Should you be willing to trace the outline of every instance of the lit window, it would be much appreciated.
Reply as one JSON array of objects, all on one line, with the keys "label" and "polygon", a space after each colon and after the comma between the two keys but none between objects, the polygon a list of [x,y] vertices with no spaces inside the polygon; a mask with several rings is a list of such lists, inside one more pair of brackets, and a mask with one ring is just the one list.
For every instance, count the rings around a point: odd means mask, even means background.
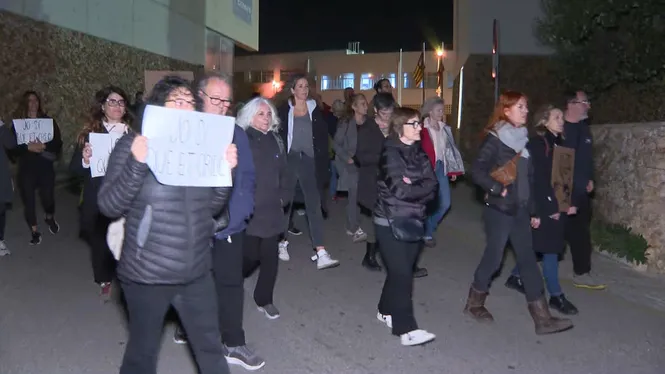
[{"label": "lit window", "polygon": [[330,79],[328,76],[324,75],[322,76],[321,77],[321,87],[320,85],[322,91],[331,89],[330,84]]},{"label": "lit window", "polygon": [[411,79],[410,78],[409,73],[403,73],[403,88],[410,88]]},{"label": "lit window", "polygon": [[374,78],[372,74],[370,73],[365,73],[361,74],[360,86],[360,90],[369,90],[373,89],[374,82]]},{"label": "lit window", "polygon": [[345,73],[340,75],[341,87],[337,88],[340,89],[344,89],[348,87],[355,88],[355,78],[354,73]]}]

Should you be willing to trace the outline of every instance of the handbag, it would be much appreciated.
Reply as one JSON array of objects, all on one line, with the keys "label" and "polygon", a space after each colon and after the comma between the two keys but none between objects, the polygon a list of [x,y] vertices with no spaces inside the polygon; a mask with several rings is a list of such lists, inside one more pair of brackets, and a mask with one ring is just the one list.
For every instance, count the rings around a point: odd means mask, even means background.
[{"label": "handbag", "polygon": [[124,239],[125,223],[125,218],[123,217],[109,224],[106,238],[108,246],[116,260],[120,259]]},{"label": "handbag", "polygon": [[404,242],[418,242],[423,240],[425,233],[425,229],[424,222],[421,220],[409,217],[397,217],[389,220],[391,230],[395,239]]},{"label": "handbag", "polygon": [[490,174],[491,178],[500,183],[505,187],[513,183],[517,176],[517,163],[520,156],[521,158],[521,152],[520,152],[503,165],[494,169]]}]

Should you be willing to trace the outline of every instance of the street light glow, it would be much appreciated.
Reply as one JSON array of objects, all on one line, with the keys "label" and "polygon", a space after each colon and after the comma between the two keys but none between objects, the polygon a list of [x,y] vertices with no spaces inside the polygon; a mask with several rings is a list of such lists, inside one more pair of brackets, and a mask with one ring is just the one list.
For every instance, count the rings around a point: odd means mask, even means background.
[{"label": "street light glow", "polygon": [[439,48],[436,52],[436,53],[438,57],[442,57],[444,55],[444,51],[440,49]]}]

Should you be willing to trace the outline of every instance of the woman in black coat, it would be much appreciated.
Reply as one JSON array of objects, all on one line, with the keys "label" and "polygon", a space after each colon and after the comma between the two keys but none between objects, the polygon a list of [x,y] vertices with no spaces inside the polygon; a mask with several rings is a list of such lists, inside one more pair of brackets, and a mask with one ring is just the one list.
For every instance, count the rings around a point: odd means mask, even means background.
[{"label": "woman in black coat", "polygon": [[[80,229],[82,236],[89,246],[94,280],[100,287],[102,297],[109,297],[111,284],[115,273],[116,262],[108,246],[106,236],[111,220],[100,213],[97,201],[97,195],[104,179],[106,165],[91,165],[91,158],[94,153],[109,152],[113,149],[93,149],[89,139],[91,133],[102,134],[116,134],[112,139],[118,139],[129,131],[132,119],[132,115],[128,108],[129,103],[127,94],[119,87],[109,86],[97,92],[90,113],[90,117],[78,136],[76,146],[69,167],[71,173],[83,178],[83,188],[80,206]],[[102,174],[92,177],[92,167],[97,171],[104,170]]]},{"label": "woman in black coat", "polygon": [[[550,105],[545,107],[536,115],[537,123],[535,129],[536,135],[531,138],[527,147],[531,156],[534,171],[532,192],[535,205],[535,216],[540,219],[540,226],[532,231],[534,251],[543,254],[542,267],[547,289],[550,296],[549,306],[564,314],[577,314],[578,310],[563,294],[559,280],[559,256],[563,254],[565,247],[564,229],[568,215],[576,214],[576,207],[571,207],[565,212],[561,212],[552,182],[554,151],[561,145],[564,120],[562,111]],[[506,282],[507,287],[524,292],[524,286],[517,265]]]},{"label": "woman in black coat", "polygon": [[481,260],[476,269],[464,311],[468,315],[480,322],[490,322],[494,320],[492,315],[484,306],[494,274],[498,271],[501,265],[506,245],[510,240],[523,279],[528,308],[534,322],[536,334],[548,334],[564,331],[574,327],[569,319],[553,317],[544,298],[543,281],[533,248],[531,227],[538,229],[542,218],[536,216],[532,189],[533,173],[531,154],[527,148],[528,134],[525,127],[528,111],[526,96],[519,92],[507,91],[501,95],[488,124],[484,130],[485,139],[472,166],[472,176],[475,183],[482,187],[486,194],[483,218],[485,225],[486,246]]},{"label": "woman in black coat", "polygon": [[[389,123],[396,104],[391,94],[378,94],[373,101],[374,108],[369,109],[374,113],[380,113],[373,117],[368,117],[364,124],[358,127],[357,134],[357,146],[353,159],[358,169],[358,186],[357,199],[362,215],[371,219],[377,197],[377,180],[379,172],[379,164],[387,131],[385,133],[377,122],[381,122],[385,129],[389,128]],[[378,252],[377,243],[373,224],[365,225],[366,230],[366,253],[361,263],[363,267],[375,271],[380,271],[381,267],[378,262],[376,256]]]},{"label": "woman in black coat", "polygon": [[[44,139],[31,140],[26,144],[21,144],[17,146],[15,151],[18,159],[18,171],[17,176],[18,186],[24,206],[25,219],[31,231],[30,245],[36,245],[41,243],[42,237],[38,227],[36,211],[36,192],[39,191],[39,195],[45,215],[44,220],[50,231],[54,236],[61,229],[55,218],[55,173],[54,164],[62,149],[62,142],[60,130],[56,121],[45,113],[40,95],[33,91],[27,91],[23,96],[20,104],[14,115],[14,119],[52,119],[53,123],[53,136],[50,140]],[[16,136],[15,128],[11,128]]]},{"label": "woman in black coat", "polygon": [[438,188],[438,182],[430,165],[428,157],[419,144],[422,123],[418,111],[410,108],[396,108],[391,119],[391,133],[385,143],[380,162],[377,189],[378,195],[373,217],[380,252],[386,271],[386,277],[378,307],[377,318],[391,328],[393,335],[399,336],[402,345],[412,346],[426,343],[436,338],[434,334],[419,328],[414,315],[412,295],[413,291],[413,269],[420,252],[425,233],[426,206],[433,199]]},{"label": "woman in black coat", "polygon": [[8,206],[13,200],[13,185],[9,161],[7,152],[15,148],[17,144],[16,138],[9,125],[5,125],[0,119],[0,257],[11,254],[6,245],[4,238],[6,223],[6,213]]}]

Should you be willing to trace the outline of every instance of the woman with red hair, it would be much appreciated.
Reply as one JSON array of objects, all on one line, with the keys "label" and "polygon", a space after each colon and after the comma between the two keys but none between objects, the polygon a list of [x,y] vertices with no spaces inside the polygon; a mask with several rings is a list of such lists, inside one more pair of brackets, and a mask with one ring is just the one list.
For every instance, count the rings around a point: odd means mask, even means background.
[{"label": "woman with red hair", "polygon": [[493,276],[500,267],[507,242],[511,242],[523,282],[529,311],[534,321],[536,334],[548,334],[564,331],[573,327],[571,320],[553,317],[550,313],[544,294],[543,281],[532,246],[532,237],[531,228],[537,228],[541,221],[535,217],[534,201],[531,195],[532,173],[532,165],[527,147],[528,131],[524,126],[527,121],[528,108],[526,96],[519,92],[509,91],[501,94],[488,124],[483,131],[484,141],[472,166],[471,172],[473,181],[485,191],[485,207],[483,215],[487,243],[481,260],[475,272],[464,311],[477,321],[493,322],[493,315],[485,308],[485,303]]}]

